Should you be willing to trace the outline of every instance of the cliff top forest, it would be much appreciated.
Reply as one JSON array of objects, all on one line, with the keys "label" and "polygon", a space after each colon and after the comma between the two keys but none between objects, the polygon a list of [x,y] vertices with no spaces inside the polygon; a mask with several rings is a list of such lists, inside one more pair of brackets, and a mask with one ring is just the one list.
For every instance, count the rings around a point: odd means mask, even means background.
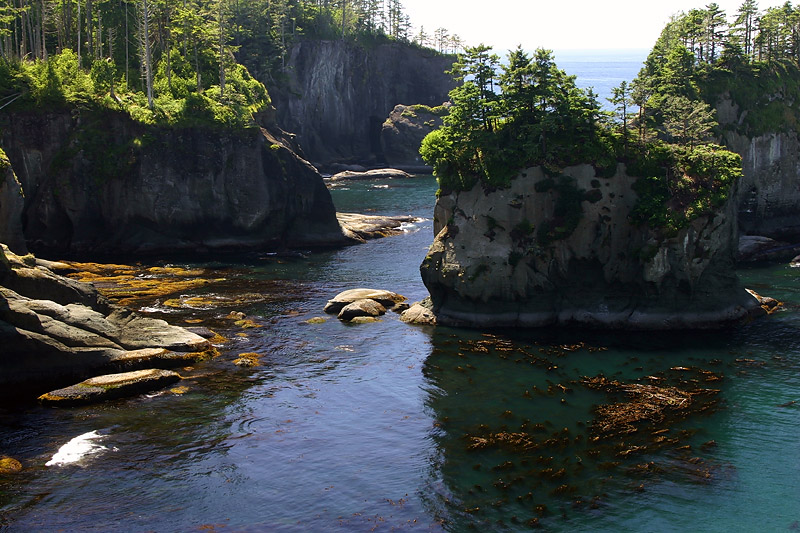
[{"label": "cliff top forest", "polygon": [[[166,124],[219,124],[237,128],[255,124],[254,115],[268,107],[271,101],[262,81],[280,84],[288,47],[298,39],[348,39],[365,46],[394,41],[411,42],[411,26],[400,0],[260,0],[249,2],[226,0],[1,0],[0,13],[0,108],[49,108],[67,105],[94,105],[124,111],[140,122]],[[460,48],[461,40],[441,28],[430,37],[421,29],[414,42],[444,51]]]},{"label": "cliff top forest", "polygon": [[[522,168],[541,165],[557,178],[561,167],[586,162],[613,176],[618,162],[626,163],[629,174],[640,177],[636,187],[641,200],[633,215],[643,222],[672,234],[698,216],[720,207],[728,197],[730,186],[741,173],[741,158],[717,144],[722,128],[737,128],[754,135],[764,129],[796,126],[800,51],[800,12],[789,4],[760,13],[754,0],[746,0],[730,22],[716,4],[675,16],[663,31],[636,80],[616,87],[610,100],[616,112],[602,112],[596,93],[576,87],[575,78],[556,67],[551,51],[540,49],[531,56],[520,48],[509,53],[504,62],[486,45],[467,48],[450,71],[460,85],[449,94],[452,105],[442,128],[427,135],[420,152],[434,168],[442,191],[469,189],[480,181],[485,187],[505,187]],[[749,113],[741,124],[719,126],[713,106],[724,93]],[[794,95],[790,110],[775,94]],[[562,188],[562,196],[568,196],[569,186],[563,179],[553,184]]]}]

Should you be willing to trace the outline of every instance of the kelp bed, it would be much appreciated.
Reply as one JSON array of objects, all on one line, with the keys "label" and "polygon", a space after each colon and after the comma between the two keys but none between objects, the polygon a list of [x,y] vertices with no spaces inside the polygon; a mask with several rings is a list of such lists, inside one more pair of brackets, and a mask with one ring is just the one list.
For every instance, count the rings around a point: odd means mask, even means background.
[{"label": "kelp bed", "polygon": [[[534,528],[558,513],[566,517],[569,510],[595,512],[626,493],[638,492],[662,481],[707,483],[730,472],[729,466],[714,459],[715,441],[702,439],[693,420],[713,412],[719,407],[719,384],[724,375],[694,366],[677,366],[633,379],[601,375],[570,377],[573,362],[605,356],[606,349],[583,342],[513,342],[501,335],[485,334],[479,339],[439,340],[425,366],[430,379],[449,393],[443,398],[475,394],[460,401],[481,400],[500,407],[494,414],[478,412],[465,419],[449,420],[447,406],[437,406],[438,420],[445,457],[465,455],[461,461],[471,461],[473,473],[466,477],[479,481],[456,501],[448,501],[457,515],[464,512],[471,524],[524,524]],[[464,467],[456,462],[444,465],[445,476],[464,477],[459,471]],[[638,356],[627,358],[628,374],[642,370]],[[501,384],[486,375],[512,378]],[[546,386],[530,383],[544,379]],[[531,378],[514,379],[515,374]]]}]

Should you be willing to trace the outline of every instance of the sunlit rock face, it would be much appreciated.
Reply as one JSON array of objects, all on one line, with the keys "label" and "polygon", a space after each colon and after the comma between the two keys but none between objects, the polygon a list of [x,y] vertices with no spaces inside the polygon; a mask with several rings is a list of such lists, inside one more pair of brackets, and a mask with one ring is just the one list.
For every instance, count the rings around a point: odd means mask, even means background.
[{"label": "sunlit rock face", "polygon": [[278,124],[285,130],[294,132],[307,157],[316,164],[324,165],[339,161],[380,163],[384,158],[381,136],[383,124],[397,104],[424,104],[430,106],[441,105],[454,85],[452,77],[444,73],[453,65],[454,57],[401,43],[385,43],[367,48],[339,40],[331,41],[309,40],[296,43],[291,48],[286,60],[285,81],[277,84],[269,80],[268,87],[277,111]]},{"label": "sunlit rock face", "polygon": [[[752,137],[739,132],[750,111],[742,108],[726,92],[716,102],[717,117],[723,129],[722,142],[728,148],[742,156],[743,174],[736,201],[739,225],[742,234],[766,236],[774,239],[795,242],[800,238],[800,138],[795,130],[780,131],[780,124],[770,124],[776,130]],[[782,116],[792,115],[791,98],[778,94],[768,97],[769,101],[785,106]]]},{"label": "sunlit rock face", "polygon": [[[632,187],[636,178],[627,175],[621,164],[613,177],[599,176],[591,165],[568,167],[555,180],[538,167],[523,170],[506,189],[486,190],[479,184],[470,190],[440,195],[435,208],[435,239],[421,267],[422,278],[430,293],[439,324],[478,326],[519,326],[576,325],[633,329],[716,328],[745,318],[756,303],[739,285],[733,270],[736,236],[736,218],[732,201],[714,215],[699,217],[672,236],[633,222],[629,216],[638,198]],[[568,213],[559,199],[567,190],[547,186],[560,180],[570,183],[569,193],[575,198]]]}]

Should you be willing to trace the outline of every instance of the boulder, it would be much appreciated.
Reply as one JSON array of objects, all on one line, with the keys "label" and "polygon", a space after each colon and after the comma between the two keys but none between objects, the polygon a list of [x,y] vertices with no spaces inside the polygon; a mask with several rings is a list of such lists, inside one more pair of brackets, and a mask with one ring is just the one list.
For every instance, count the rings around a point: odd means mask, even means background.
[{"label": "boulder", "polygon": [[417,325],[436,325],[436,317],[432,310],[428,307],[430,303],[428,300],[428,306],[426,306],[424,302],[417,302],[413,304],[406,310],[402,313],[400,318],[402,322]]},{"label": "boulder", "polygon": [[330,314],[337,314],[347,305],[360,300],[373,300],[380,304],[385,308],[391,308],[395,305],[406,300],[404,296],[389,291],[364,288],[360,288],[343,291],[327,302],[323,312]]},{"label": "boulder", "polygon": [[371,299],[360,299],[348,304],[342,308],[338,314],[338,319],[345,321],[350,321],[357,317],[377,317],[386,313],[386,307],[375,300]]},{"label": "boulder", "polygon": [[80,405],[137,395],[166,387],[180,380],[180,375],[173,371],[157,369],[147,369],[135,371],[94,377],[77,384],[41,395],[39,399],[44,405],[54,405],[67,406]]}]

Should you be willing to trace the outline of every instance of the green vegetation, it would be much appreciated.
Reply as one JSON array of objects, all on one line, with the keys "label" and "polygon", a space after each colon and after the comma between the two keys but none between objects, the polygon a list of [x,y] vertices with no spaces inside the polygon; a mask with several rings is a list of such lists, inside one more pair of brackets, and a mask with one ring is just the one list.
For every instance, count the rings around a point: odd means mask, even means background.
[{"label": "green vegetation", "polygon": [[[722,207],[741,172],[741,157],[712,142],[727,128],[752,137],[770,131],[797,131],[800,120],[800,11],[789,4],[760,13],[754,1],[745,0],[731,24],[716,4],[675,16],[662,33],[635,81],[623,83],[612,91],[613,113],[601,112],[594,93],[576,88],[573,78],[557,68],[548,50],[537,50],[532,58],[520,49],[510,52],[503,66],[487,46],[465,49],[451,71],[460,85],[450,93],[452,104],[441,128],[426,137],[419,152],[434,168],[442,193],[468,189],[479,183],[487,189],[506,187],[523,168],[540,165],[550,177],[533,185],[538,193],[550,191],[558,195],[558,216],[537,228],[537,240],[543,245],[571,234],[581,217],[582,203],[602,200],[601,190],[571,191],[560,174],[564,166],[582,163],[593,164],[599,176],[612,178],[619,162],[625,164],[629,174],[640,178],[635,187],[639,200],[631,216],[633,220],[672,235],[698,217],[708,215]],[[725,94],[741,109],[739,117],[720,126],[713,106]]]},{"label": "green vegetation", "polygon": [[467,49],[453,66],[451,73],[462,85],[451,91],[449,112],[443,117],[444,126],[427,136],[421,145],[421,156],[434,167],[443,191],[469,188],[479,181],[490,187],[505,187],[521,168],[538,164],[557,167],[580,162],[607,164],[614,157],[609,131],[598,127],[602,114],[595,94],[576,88],[574,76],[568,76],[556,67],[550,51],[539,49],[533,59],[520,49],[510,53],[506,64],[499,73],[499,58],[487,47],[483,45]]},{"label": "green vegetation", "polygon": [[0,108],[91,107],[127,112],[136,121],[153,124],[180,125],[210,124],[237,128],[255,125],[255,116],[271,103],[265,87],[259,80],[270,83],[282,79],[290,43],[306,38],[355,40],[365,46],[395,40],[410,42],[410,23],[400,0],[256,0],[248,3],[228,0],[0,0]]}]

